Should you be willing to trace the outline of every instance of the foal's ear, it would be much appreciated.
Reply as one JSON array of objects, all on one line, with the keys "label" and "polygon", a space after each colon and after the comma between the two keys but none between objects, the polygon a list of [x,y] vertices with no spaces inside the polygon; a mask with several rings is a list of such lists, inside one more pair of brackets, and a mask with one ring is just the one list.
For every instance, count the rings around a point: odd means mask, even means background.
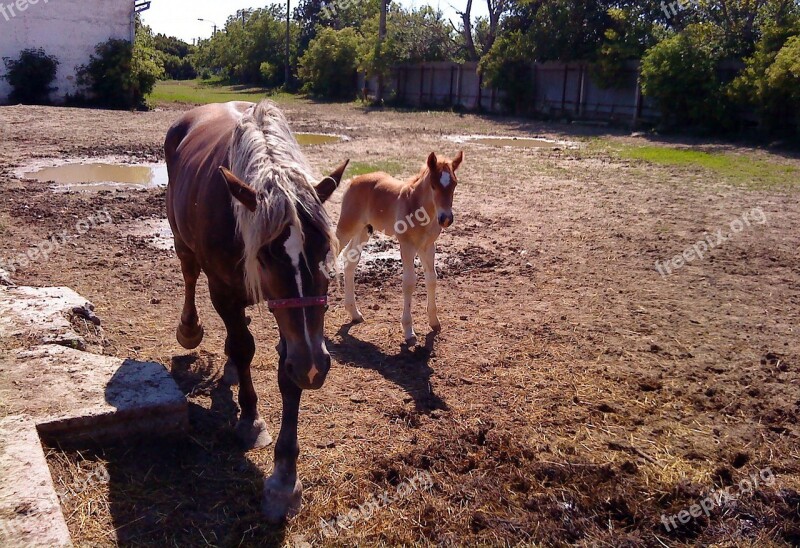
[{"label": "foal's ear", "polygon": [[429,156],[427,160],[427,165],[431,173],[435,173],[438,169],[438,160],[436,155],[433,151]]},{"label": "foal's ear", "polygon": [[349,163],[349,159],[343,162],[337,169],[315,186],[315,190],[319,198],[321,203],[326,202],[336,190],[341,182],[345,170]]},{"label": "foal's ear", "polygon": [[457,156],[453,158],[452,163],[453,171],[455,172],[459,167],[463,160],[464,156],[463,150],[459,152]]},{"label": "foal's ear", "polygon": [[255,212],[257,208],[257,192],[251,187],[241,180],[229,170],[224,167],[220,167],[219,170],[226,182],[231,195],[246,207],[250,212]]}]

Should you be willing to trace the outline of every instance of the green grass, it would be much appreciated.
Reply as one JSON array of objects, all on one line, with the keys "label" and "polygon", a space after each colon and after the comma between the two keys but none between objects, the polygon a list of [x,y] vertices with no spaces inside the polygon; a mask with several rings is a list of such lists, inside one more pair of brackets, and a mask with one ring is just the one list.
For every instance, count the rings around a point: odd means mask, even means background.
[{"label": "green grass", "polygon": [[347,178],[373,172],[382,171],[394,176],[398,176],[403,170],[402,164],[394,161],[382,161],[373,163],[369,162],[363,162],[353,161],[348,166],[346,173]]},{"label": "green grass", "polygon": [[752,188],[766,188],[776,186],[796,185],[800,179],[800,170],[792,166],[758,159],[750,156],[727,153],[712,153],[692,150],[653,146],[623,148],[617,152],[623,158],[642,161],[659,165],[706,169],[719,175],[730,183]]},{"label": "green grass", "polygon": [[153,91],[147,98],[153,103],[170,103],[201,104],[215,103],[233,101],[244,101],[257,102],[267,97],[277,102],[289,102],[296,99],[294,95],[258,87],[236,86],[225,85],[215,80],[189,80],[187,81],[161,81],[157,83]]}]

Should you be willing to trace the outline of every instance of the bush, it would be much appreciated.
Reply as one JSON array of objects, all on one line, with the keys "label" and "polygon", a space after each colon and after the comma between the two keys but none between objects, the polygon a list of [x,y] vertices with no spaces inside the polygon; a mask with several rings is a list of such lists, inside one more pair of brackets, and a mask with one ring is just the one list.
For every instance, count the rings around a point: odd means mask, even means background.
[{"label": "bush", "polygon": [[746,67],[738,77],[734,80],[729,89],[731,97],[744,109],[754,108],[759,117],[761,128],[765,134],[793,134],[800,137],[800,36],[777,36],[773,33],[765,33],[752,56],[746,60]]},{"label": "bush", "polygon": [[189,80],[197,78],[197,73],[191,62],[187,57],[181,58],[175,55],[162,53],[162,61],[164,68],[164,76],[166,79],[177,80]]},{"label": "bush", "polygon": [[300,60],[299,75],[304,84],[303,91],[316,95],[334,98],[353,98],[357,92],[357,66],[359,46],[362,40],[354,29],[348,28],[338,31],[325,27],[311,42],[308,49]]},{"label": "bush", "polygon": [[729,129],[731,125],[730,119],[727,115],[725,97],[717,73],[719,53],[701,26],[695,26],[662,41],[647,50],[641,62],[641,77],[642,93],[657,100],[662,116],[662,123],[667,126],[679,126],[712,127],[719,129]]},{"label": "bush", "polygon": [[12,103],[35,104],[47,104],[49,100],[49,94],[57,89],[50,86],[55,79],[59,63],[56,58],[47,54],[43,49],[24,49],[16,61],[5,56],[3,59],[7,72],[4,77],[13,88],[9,98]]},{"label": "bush", "polygon": [[95,103],[111,108],[132,108],[143,106],[145,96],[151,92],[156,82],[163,74],[163,67],[158,64],[158,53],[149,43],[147,32],[138,32],[134,44],[123,40],[113,39],[97,45],[89,63],[78,68],[78,83],[87,87],[91,90]]},{"label": "bush", "polygon": [[511,32],[497,39],[489,53],[482,58],[479,64],[479,70],[484,80],[484,85],[496,88],[504,92],[504,106],[509,110],[517,114],[524,114],[526,110],[533,108],[532,64],[526,57],[524,39],[520,32]]}]

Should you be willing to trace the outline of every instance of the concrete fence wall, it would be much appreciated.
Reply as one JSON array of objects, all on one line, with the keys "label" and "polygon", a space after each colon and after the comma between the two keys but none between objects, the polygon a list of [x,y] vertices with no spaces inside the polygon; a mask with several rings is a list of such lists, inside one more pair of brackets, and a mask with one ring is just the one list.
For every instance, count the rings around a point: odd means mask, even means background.
[{"label": "concrete fence wall", "polygon": [[[661,117],[655,101],[642,95],[639,84],[639,61],[630,61],[623,66],[618,86],[604,89],[592,79],[591,65],[584,63],[563,63],[559,62],[533,63],[529,83],[531,104],[520,106],[529,113],[562,118],[603,121],[624,124],[634,124],[640,121],[655,122]],[[495,113],[504,113],[510,108],[505,104],[503,92],[484,86],[477,70],[477,63],[429,62],[396,67],[386,83],[385,97],[395,97],[400,103],[419,108],[430,107],[458,108]],[[741,69],[741,63],[724,63],[719,70],[722,81],[730,79]],[[366,83],[362,75],[359,84],[372,96],[378,84],[373,78]]]}]

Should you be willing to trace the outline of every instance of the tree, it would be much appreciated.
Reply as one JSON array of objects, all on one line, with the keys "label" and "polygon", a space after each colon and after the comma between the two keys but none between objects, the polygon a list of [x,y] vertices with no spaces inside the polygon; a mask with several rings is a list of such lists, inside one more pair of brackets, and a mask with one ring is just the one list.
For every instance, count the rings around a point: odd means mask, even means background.
[{"label": "tree", "polygon": [[335,98],[352,98],[356,92],[356,85],[358,54],[362,38],[353,28],[347,28],[339,31],[329,28],[323,28],[310,43],[308,49],[300,59],[298,72],[305,92],[320,96]]},{"label": "tree", "polygon": [[[284,84],[284,73],[279,70],[261,70],[266,66],[283,67],[285,63],[285,28],[286,10],[284,5],[273,5],[266,8],[253,10],[244,14],[240,12],[229,18],[223,31],[217,33],[211,38],[201,42],[193,59],[197,71],[215,73],[233,82],[271,86],[278,86]],[[296,65],[297,55],[297,47],[300,29],[296,23],[290,26],[291,64]]]},{"label": "tree", "polygon": [[437,11],[429,6],[408,10],[398,5],[392,5],[387,16],[386,38],[382,41],[378,40],[379,19],[377,15],[363,24],[363,39],[360,57],[360,68],[370,76],[388,76],[392,68],[399,64],[429,61],[443,61],[452,59],[455,53],[455,46],[450,26],[445,20],[441,11]]},{"label": "tree", "polygon": [[766,14],[761,37],[755,48],[755,52],[747,59],[745,68],[729,86],[729,96],[743,109],[754,108],[759,116],[764,133],[790,133],[793,127],[796,134],[800,133],[800,14],[800,10]]},{"label": "tree", "polygon": [[716,69],[722,53],[722,49],[714,44],[719,42],[718,29],[707,25],[690,25],[687,29],[660,42],[647,51],[641,61],[641,79],[642,93],[657,100],[662,116],[662,123],[671,127],[704,126],[723,124],[724,97]]},{"label": "tree", "polygon": [[153,41],[153,45],[161,54],[161,63],[164,67],[164,77],[168,79],[177,80],[186,80],[196,78],[197,74],[191,61],[190,57],[195,52],[195,47],[175,37],[169,37],[163,34],[156,34]]},{"label": "tree", "polygon": [[[509,0],[486,0],[489,14],[489,18],[478,18],[473,26],[472,11],[473,0],[468,0],[464,11],[455,11],[461,17],[461,29],[453,28],[462,35],[464,41],[465,57],[470,61],[477,61],[491,49],[498,35],[502,16],[509,10]],[[481,47],[480,52],[476,46],[476,38]]]}]

